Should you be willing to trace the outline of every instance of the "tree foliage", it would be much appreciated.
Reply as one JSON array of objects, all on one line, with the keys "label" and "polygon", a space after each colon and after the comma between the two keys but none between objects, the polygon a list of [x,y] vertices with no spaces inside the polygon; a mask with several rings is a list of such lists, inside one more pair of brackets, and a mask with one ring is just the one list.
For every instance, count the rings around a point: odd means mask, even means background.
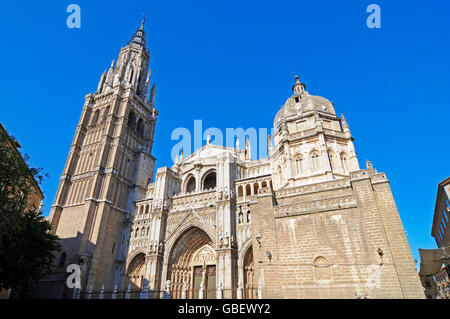
[{"label": "tree foliage", "polygon": [[27,166],[28,156],[22,157],[18,151],[12,146],[11,141],[5,131],[0,130],[0,288],[5,289],[26,284],[31,280],[39,280],[49,274],[53,266],[54,252],[60,249],[57,236],[50,233],[51,227],[50,223],[43,218],[38,208],[29,205],[29,199],[39,191],[37,187],[36,180],[40,183],[46,175],[42,174],[42,170]]}]

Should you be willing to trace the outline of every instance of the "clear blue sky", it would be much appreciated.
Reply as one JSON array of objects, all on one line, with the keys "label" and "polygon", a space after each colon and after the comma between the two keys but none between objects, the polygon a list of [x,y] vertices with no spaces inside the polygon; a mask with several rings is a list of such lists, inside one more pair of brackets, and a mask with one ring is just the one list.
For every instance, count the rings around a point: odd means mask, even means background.
[{"label": "clear blue sky", "polygon": [[[51,177],[41,185],[45,195],[45,215],[49,213],[83,105],[85,94],[95,91],[99,78],[138,27],[143,13],[147,14],[147,39],[151,54],[152,79],[157,85],[156,101],[160,114],[157,124],[153,155],[157,158],[157,166],[171,166],[170,151],[175,142],[170,140],[171,131],[177,127],[193,128],[193,119],[202,119],[204,127],[256,127],[271,127],[275,113],[290,94],[294,74],[298,74],[311,94],[324,96],[334,102],[337,112],[346,114],[352,132],[361,167],[368,158],[379,171],[386,172],[415,258],[419,247],[434,248],[435,243],[430,234],[438,182],[450,175],[448,160],[450,153],[448,132],[450,68],[449,17],[450,5],[448,1],[277,1],[73,1],[4,2],[0,14],[2,37],[0,91],[2,98],[0,120],[10,134],[17,137],[34,166],[43,167]],[[66,5],[77,2],[81,8],[81,29],[67,29],[66,24]],[[381,5],[382,28],[378,30],[368,29],[366,8],[371,2]]]}]

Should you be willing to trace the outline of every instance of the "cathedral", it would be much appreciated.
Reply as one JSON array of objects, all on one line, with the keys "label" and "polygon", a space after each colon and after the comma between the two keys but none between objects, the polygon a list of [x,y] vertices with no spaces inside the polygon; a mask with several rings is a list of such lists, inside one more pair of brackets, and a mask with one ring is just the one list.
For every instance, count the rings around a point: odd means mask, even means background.
[{"label": "cathedral", "polygon": [[164,291],[172,298],[249,298],[424,298],[423,290],[386,174],[380,173],[367,160],[364,170],[360,168],[349,126],[344,116],[337,117],[334,104],[322,97],[311,95],[297,76],[293,82],[292,93],[274,117],[273,143],[269,137],[268,158],[252,160],[249,143],[226,148],[209,142],[189,155],[179,157],[172,167],[156,168],[152,148],[158,111],[155,103],[156,85],[151,86],[150,55],[147,45],[143,22],[108,70],[102,74],[95,93],[87,95],[50,214],[53,231],[60,238],[63,249],[56,257],[54,273],[34,287],[34,295],[44,298],[73,298],[74,292],[66,286],[67,265],[76,264],[81,266],[81,292],[141,291],[146,289],[159,299]]}]

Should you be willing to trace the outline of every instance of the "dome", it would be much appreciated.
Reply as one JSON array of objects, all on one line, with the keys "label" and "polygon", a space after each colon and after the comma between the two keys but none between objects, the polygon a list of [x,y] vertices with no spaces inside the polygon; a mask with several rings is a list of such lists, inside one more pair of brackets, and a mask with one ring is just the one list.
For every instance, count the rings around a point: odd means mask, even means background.
[{"label": "dome", "polygon": [[278,124],[284,119],[286,120],[291,117],[297,117],[302,115],[311,111],[317,111],[323,113],[327,113],[334,116],[336,115],[334,108],[333,103],[324,97],[311,95],[307,92],[302,93],[304,94],[299,95],[295,94],[288,98],[283,106],[277,113],[274,120],[274,128],[277,128]]}]

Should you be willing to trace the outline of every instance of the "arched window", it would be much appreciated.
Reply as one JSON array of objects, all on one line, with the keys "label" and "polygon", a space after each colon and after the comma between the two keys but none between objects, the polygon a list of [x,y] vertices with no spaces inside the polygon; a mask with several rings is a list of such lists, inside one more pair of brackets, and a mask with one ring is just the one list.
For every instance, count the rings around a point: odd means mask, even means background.
[{"label": "arched window", "polygon": [[100,114],[99,110],[97,110],[95,111],[90,124],[92,125],[97,123],[99,118],[99,112]]},{"label": "arched window", "polygon": [[138,122],[137,123],[137,132],[141,135],[143,135],[144,134],[145,126],[143,119],[139,118]]},{"label": "arched window", "polygon": [[304,160],[302,156],[301,155],[297,155],[295,158],[296,174],[299,175],[304,174]]},{"label": "arched window", "polygon": [[345,153],[341,153],[341,158],[342,166],[345,172],[348,172],[349,170],[348,163],[349,165],[347,155]]},{"label": "arched window", "polygon": [[331,169],[334,171],[338,169],[339,169],[339,162],[337,157],[332,151],[331,153],[330,151],[329,156],[330,161]]},{"label": "arched window", "polygon": [[243,186],[242,185],[238,187],[238,197],[243,197]]},{"label": "arched window", "polygon": [[252,185],[248,184],[246,186],[246,196],[251,196],[251,186]]},{"label": "arched window", "polygon": [[247,223],[249,223],[251,222],[251,212],[249,211],[247,211],[247,221],[246,219]]},{"label": "arched window", "polygon": [[103,114],[102,121],[105,121],[107,118],[110,110],[110,106],[106,107]]},{"label": "arched window", "polygon": [[140,72],[139,78],[137,84],[137,89],[136,93],[137,95],[141,95],[142,91],[141,90],[141,84],[143,80],[143,75],[145,74],[141,73]]},{"label": "arched window", "polygon": [[320,256],[315,259],[314,264],[316,279],[320,281],[323,280],[330,280],[331,278],[331,270],[330,265],[328,261],[325,257]]},{"label": "arched window", "polygon": [[139,234],[139,228],[136,228],[135,233],[135,238],[137,238]]},{"label": "arched window", "polygon": [[319,153],[317,151],[313,151],[311,154],[311,163],[313,172],[315,172],[319,171]]},{"label": "arched window", "polygon": [[203,184],[203,190],[207,190],[212,189],[216,187],[216,173],[217,172],[213,171],[209,173],[208,173],[206,177],[204,177]]},{"label": "arched window", "polygon": [[259,187],[258,183],[254,183],[254,194],[258,194],[258,191]]},{"label": "arched window", "polygon": [[132,84],[134,73],[134,69],[132,66],[131,69],[129,80],[129,83]]},{"label": "arched window", "polygon": [[145,214],[148,214],[149,212],[149,206],[147,203],[145,210]]},{"label": "arched window", "polygon": [[188,193],[194,192],[196,189],[196,182],[195,177],[191,175],[192,176],[188,177],[188,182],[187,180],[185,192]]},{"label": "arched window", "polygon": [[262,187],[265,188],[263,187],[267,187],[267,182],[265,181],[262,182]]},{"label": "arched window", "polygon": [[134,111],[130,111],[129,115],[128,120],[127,126],[133,129],[135,129],[136,125],[136,113],[135,115]]}]

